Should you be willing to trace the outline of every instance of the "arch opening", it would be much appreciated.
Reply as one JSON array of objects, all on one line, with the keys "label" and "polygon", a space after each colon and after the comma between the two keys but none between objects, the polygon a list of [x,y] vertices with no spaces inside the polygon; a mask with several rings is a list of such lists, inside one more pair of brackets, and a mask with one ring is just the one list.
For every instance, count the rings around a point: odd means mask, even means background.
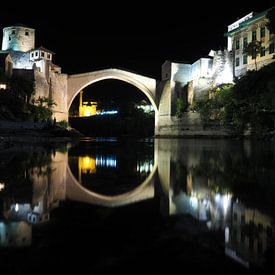
[{"label": "arch opening", "polygon": [[90,82],[80,89],[74,96],[73,100],[70,105],[69,112],[69,121],[72,127],[75,128],[87,136],[134,136],[149,137],[154,135],[155,115],[156,106],[151,104],[152,98],[137,86],[124,80],[111,78],[107,78]]}]

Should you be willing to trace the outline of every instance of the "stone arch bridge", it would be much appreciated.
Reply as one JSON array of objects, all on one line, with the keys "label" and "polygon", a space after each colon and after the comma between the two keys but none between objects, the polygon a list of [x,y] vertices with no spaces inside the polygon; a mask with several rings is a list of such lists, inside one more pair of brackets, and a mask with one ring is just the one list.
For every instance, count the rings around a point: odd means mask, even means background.
[{"label": "stone arch bridge", "polygon": [[170,128],[172,116],[172,111],[173,99],[175,102],[175,94],[174,89],[175,83],[172,79],[168,79],[160,81],[152,78],[135,73],[125,70],[112,68],[80,74],[69,75],[68,74],[64,80],[62,88],[56,89],[56,91],[52,93],[52,98],[57,104],[53,111],[53,115],[58,121],[63,120],[68,120],[69,109],[74,99],[82,89],[96,82],[109,79],[114,79],[126,82],[134,86],[144,93],[149,100],[153,107],[155,112],[155,136],[162,132],[165,134],[171,134]]},{"label": "stone arch bridge", "polygon": [[155,112],[155,127],[157,126],[158,116],[158,105],[156,91],[156,80],[148,77],[124,70],[112,68],[111,69],[107,69],[91,72],[79,74],[69,75],[67,83],[67,99],[65,109],[67,114],[69,113],[69,109],[74,99],[79,93],[83,89],[88,86],[96,82],[109,79],[114,79],[123,81],[128,83],[134,86],[144,93],[149,100],[153,107]]}]

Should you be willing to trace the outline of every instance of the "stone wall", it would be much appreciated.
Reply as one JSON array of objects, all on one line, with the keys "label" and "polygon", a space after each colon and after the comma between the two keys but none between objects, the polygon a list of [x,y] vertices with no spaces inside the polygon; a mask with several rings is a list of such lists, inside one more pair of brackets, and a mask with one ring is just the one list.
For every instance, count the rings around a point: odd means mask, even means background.
[{"label": "stone wall", "polygon": [[34,97],[37,99],[39,97],[44,97],[48,98],[49,96],[49,92],[50,88],[49,84],[46,79],[44,74],[38,70],[34,70],[35,86],[35,93]]},{"label": "stone wall", "polygon": [[158,137],[229,137],[234,135],[230,130],[225,128],[222,126],[215,124],[205,127],[202,122],[199,113],[193,112],[187,112],[180,118],[174,116],[170,117],[164,117],[160,120],[158,125],[155,130],[155,136]]},{"label": "stone wall", "polygon": [[67,99],[67,74],[60,74],[52,72],[50,73],[51,85],[50,94],[50,98],[52,98],[56,104],[53,109],[53,116],[56,120],[57,121],[68,120]]}]

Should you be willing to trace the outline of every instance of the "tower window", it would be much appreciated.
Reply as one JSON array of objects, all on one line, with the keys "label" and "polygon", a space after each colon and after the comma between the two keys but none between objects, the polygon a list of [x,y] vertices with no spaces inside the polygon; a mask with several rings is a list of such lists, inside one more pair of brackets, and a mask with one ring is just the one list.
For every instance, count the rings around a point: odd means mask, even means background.
[{"label": "tower window", "polygon": [[51,54],[48,53],[47,56],[48,59],[51,59]]},{"label": "tower window", "polygon": [[9,40],[10,42],[11,38],[9,35]]},{"label": "tower window", "polygon": [[44,52],[41,52],[41,57],[44,57]]},{"label": "tower window", "polygon": [[34,53],[32,51],[31,55],[32,59],[34,57]]},{"label": "tower window", "polygon": [[12,30],[12,34],[15,34],[15,30]]},{"label": "tower window", "polygon": [[25,35],[28,36],[29,36],[29,31],[25,31]]}]

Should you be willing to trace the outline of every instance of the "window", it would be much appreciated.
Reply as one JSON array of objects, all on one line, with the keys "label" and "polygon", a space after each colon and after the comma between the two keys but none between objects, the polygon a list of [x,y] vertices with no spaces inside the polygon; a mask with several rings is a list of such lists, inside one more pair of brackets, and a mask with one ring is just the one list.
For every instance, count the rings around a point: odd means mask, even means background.
[{"label": "window", "polygon": [[41,52],[41,57],[44,57],[45,53],[44,55],[44,52]]},{"label": "window", "polygon": [[51,59],[51,54],[48,53],[47,56],[48,59]]},{"label": "window", "polygon": [[240,40],[238,40],[240,39],[236,40],[236,44],[235,47],[236,45],[236,50],[240,49]]},{"label": "window", "polygon": [[248,44],[248,39],[249,38],[245,37],[243,39],[243,48],[246,48]]},{"label": "window", "polygon": [[25,31],[25,35],[28,36],[29,36],[29,31]]},{"label": "window", "polygon": [[35,54],[36,58],[38,55],[38,51],[36,51]]},{"label": "window", "polygon": [[240,65],[240,60],[238,56],[235,61],[236,62],[235,65],[236,67]]},{"label": "window", "polygon": [[1,83],[0,86],[1,91],[2,90],[6,90],[6,84]]},{"label": "window", "polygon": [[9,40],[10,42],[11,38],[9,35]]},{"label": "window", "polygon": [[31,55],[32,59],[34,57],[34,53],[32,51]]},{"label": "window", "polygon": [[257,35],[256,30],[253,30],[252,33],[252,41],[255,41],[257,39]]},{"label": "window", "polygon": [[15,34],[15,30],[12,30],[12,34]]},{"label": "window", "polygon": [[260,38],[264,38],[265,36],[265,27],[261,27],[260,32]]},{"label": "window", "polygon": [[275,53],[274,52],[274,43],[271,43],[269,46],[269,54]]},{"label": "window", "polygon": [[260,57],[265,56],[265,47],[261,47],[260,52],[260,56],[262,56]]},{"label": "window", "polygon": [[243,55],[243,65],[246,65],[247,63],[247,55]]}]

